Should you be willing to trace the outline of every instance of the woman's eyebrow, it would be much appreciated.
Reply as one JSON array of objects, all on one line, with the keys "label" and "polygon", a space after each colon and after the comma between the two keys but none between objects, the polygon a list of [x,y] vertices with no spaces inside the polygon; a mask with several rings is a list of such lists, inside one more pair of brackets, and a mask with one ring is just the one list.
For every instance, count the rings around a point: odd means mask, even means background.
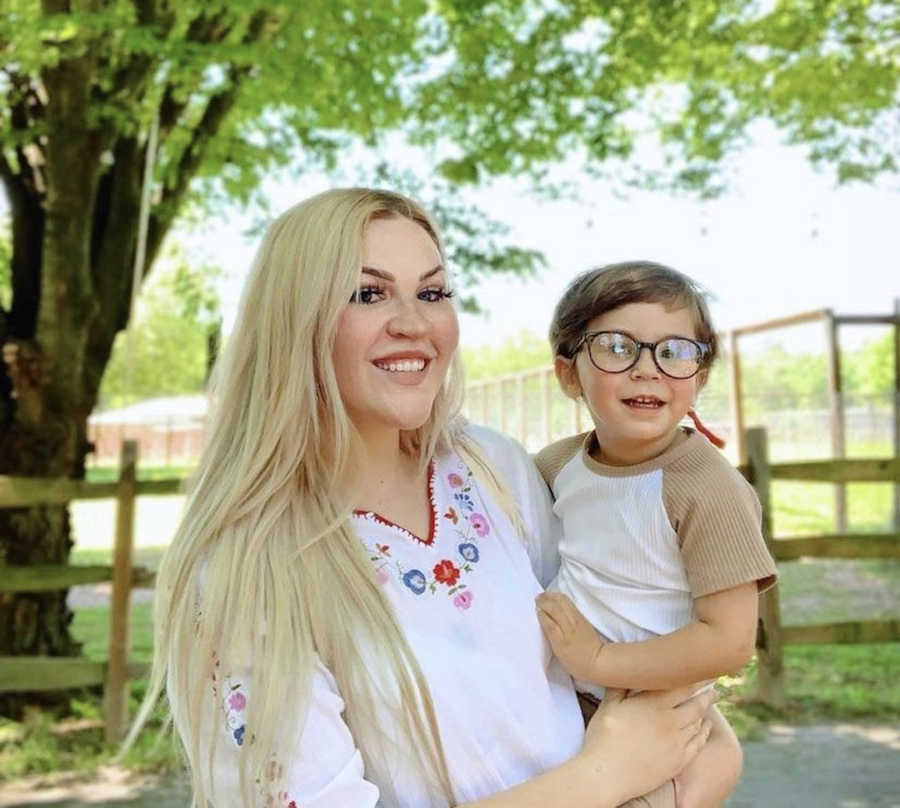
[{"label": "woman's eyebrow", "polygon": [[[388,272],[372,267],[362,266],[362,274],[368,274],[389,282],[394,282],[396,279],[394,275]],[[420,276],[419,281],[423,281],[445,270],[444,266],[440,264],[432,269]]]}]

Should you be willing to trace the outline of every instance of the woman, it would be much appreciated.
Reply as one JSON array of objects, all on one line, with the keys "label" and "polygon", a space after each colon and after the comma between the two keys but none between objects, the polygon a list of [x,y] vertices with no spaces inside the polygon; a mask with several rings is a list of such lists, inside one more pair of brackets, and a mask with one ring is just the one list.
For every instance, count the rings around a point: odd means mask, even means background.
[{"label": "woman", "polygon": [[611,806],[646,791],[674,773],[704,743],[708,728],[700,719],[711,697],[700,696],[676,708],[687,691],[609,700],[585,735],[571,682],[550,654],[538,627],[533,600],[558,566],[548,494],[523,450],[504,437],[465,425],[457,416],[462,387],[457,355],[458,326],[439,238],[427,214],[413,202],[393,193],[350,188],[319,194],[287,212],[269,228],[246,287],[237,324],[217,371],[208,439],[182,523],[158,574],[155,667],[141,720],[164,685],[190,766],[197,805],[353,808],[432,806]]}]

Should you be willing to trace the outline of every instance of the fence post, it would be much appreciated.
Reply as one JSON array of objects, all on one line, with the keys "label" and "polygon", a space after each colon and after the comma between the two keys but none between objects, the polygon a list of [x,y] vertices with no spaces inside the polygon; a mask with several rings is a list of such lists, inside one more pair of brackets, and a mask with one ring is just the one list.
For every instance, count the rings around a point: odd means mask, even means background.
[{"label": "fence post", "polygon": [[524,374],[520,372],[516,379],[517,417],[517,422],[518,440],[524,446],[528,444],[527,435],[526,400]]},{"label": "fence post", "polygon": [[[838,328],[839,322],[831,310],[827,310],[825,317],[826,341],[826,362],[828,377],[828,385],[832,457],[841,460],[845,455],[845,419]],[[844,483],[835,483],[834,488],[835,518],[835,529],[839,534],[847,530],[847,508],[846,487]]]},{"label": "fence post", "polygon": [[737,332],[734,330],[728,331],[729,357],[730,403],[732,432],[737,458],[737,465],[742,465],[746,463],[746,450],[743,407],[740,358]]},{"label": "fence post", "polygon": [[[785,702],[783,674],[783,649],[778,587],[771,588],[760,597],[759,620],[757,639],[758,685],[758,698],[770,706],[781,707]],[[771,473],[769,464],[766,433],[763,428],[756,427],[746,430],[746,447],[751,482],[760,501],[762,512],[762,533],[771,554],[775,556],[773,545],[771,498]]]},{"label": "fence post", "polygon": [[[900,458],[900,298],[894,298],[894,305],[893,345],[894,355],[894,373],[893,410],[893,434],[894,456]],[[893,488],[893,525],[895,531],[900,531],[900,482],[895,482]]]},{"label": "fence post", "polygon": [[135,440],[122,441],[117,498],[116,521],[112,577],[112,590],[110,616],[110,634],[107,672],[104,696],[105,737],[108,742],[117,743],[124,738],[128,722],[128,680],[127,667],[129,651],[129,614],[132,568],[132,555],[138,445]]},{"label": "fence post", "polygon": [[552,401],[550,391],[550,380],[552,371],[543,371],[540,375],[540,389],[542,416],[543,446],[549,445],[552,441]]}]

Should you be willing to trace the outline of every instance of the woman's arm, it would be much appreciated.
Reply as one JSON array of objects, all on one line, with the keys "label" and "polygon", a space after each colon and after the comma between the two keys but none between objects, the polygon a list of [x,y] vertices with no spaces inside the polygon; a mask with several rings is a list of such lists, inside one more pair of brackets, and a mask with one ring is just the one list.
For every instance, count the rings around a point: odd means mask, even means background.
[{"label": "woman's arm", "polygon": [[649,792],[684,768],[704,745],[709,735],[711,723],[703,717],[716,698],[710,690],[690,697],[691,687],[674,690],[642,693],[627,699],[623,690],[609,690],[588,726],[582,751],[569,761],[518,786],[458,808],[545,808],[548,804],[560,808],[612,808],[635,796]]},{"label": "woman's arm", "polygon": [[[690,697],[689,687],[677,690],[642,694],[624,700],[624,691],[610,691],[587,728],[583,749],[568,761],[511,789],[465,804],[465,808],[602,808],[612,808],[633,796],[648,792],[683,768],[703,746],[709,734],[710,722],[701,720],[716,696],[709,691]],[[343,704],[331,675],[319,664],[313,674],[310,708],[297,746],[271,761],[272,782],[259,781],[256,788],[262,801],[271,798],[276,804],[289,805],[292,801],[307,808],[376,808],[380,803],[379,789],[367,779],[361,756],[343,718]],[[226,677],[216,699],[225,714],[214,744],[216,751],[211,767],[201,763],[201,778],[211,777],[207,793],[216,808],[245,806],[238,779],[241,751],[249,739],[242,722],[253,696],[240,678]]]},{"label": "woman's arm", "polygon": [[752,582],[695,599],[696,619],[677,631],[647,640],[629,643],[610,643],[605,641],[582,615],[567,596],[557,593],[545,593],[537,599],[539,621],[556,655],[562,664],[575,678],[602,686],[646,690],[671,688],[713,678],[741,667],[753,656],[758,608],[757,583]]}]

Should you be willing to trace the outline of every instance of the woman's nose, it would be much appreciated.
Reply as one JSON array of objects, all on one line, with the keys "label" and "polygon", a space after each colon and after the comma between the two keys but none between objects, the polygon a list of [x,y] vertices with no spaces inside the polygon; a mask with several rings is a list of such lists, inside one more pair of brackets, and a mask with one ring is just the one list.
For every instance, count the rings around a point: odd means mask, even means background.
[{"label": "woman's nose", "polygon": [[418,337],[426,334],[429,326],[427,319],[415,303],[401,301],[397,303],[397,308],[388,322],[387,329],[392,336],[407,336]]}]

